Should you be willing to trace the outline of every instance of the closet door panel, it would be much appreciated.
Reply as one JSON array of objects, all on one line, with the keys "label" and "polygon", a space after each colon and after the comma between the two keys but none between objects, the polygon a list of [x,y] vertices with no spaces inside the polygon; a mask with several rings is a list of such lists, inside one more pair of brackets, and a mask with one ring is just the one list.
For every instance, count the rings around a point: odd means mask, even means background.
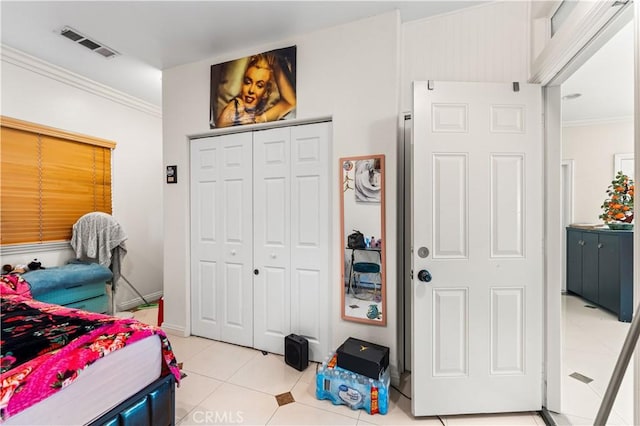
[{"label": "closet door panel", "polygon": [[306,337],[309,342],[310,359],[321,360],[329,350],[328,343],[328,318],[329,306],[327,286],[331,286],[328,274],[329,267],[330,204],[329,187],[330,123],[319,123],[291,128],[291,272],[292,281],[291,328],[292,332]]},{"label": "closet door panel", "polygon": [[252,274],[253,259],[252,246],[253,242],[252,217],[252,135],[239,133],[222,137],[222,146],[221,167],[223,171],[223,198],[218,208],[219,216],[224,220],[218,220],[215,225],[219,227],[219,235],[224,235],[224,247],[221,253],[225,268],[219,272],[218,279],[224,283],[219,290],[220,312],[224,314],[221,331],[221,340],[228,342],[248,346],[252,345],[253,339]]},{"label": "closet door panel", "polygon": [[218,321],[218,309],[216,303],[217,299],[215,295],[217,289],[216,274],[217,262],[199,261],[195,268],[196,272],[192,277],[193,281],[198,284],[192,291],[196,290],[192,296],[192,311],[197,314],[198,321],[194,323],[192,328],[194,334],[202,335],[207,334],[214,336],[219,332]]},{"label": "closet door panel", "polygon": [[191,269],[192,283],[192,334],[243,345],[251,346],[253,337],[252,276],[252,141],[250,134],[235,134],[191,141],[191,239],[192,265]]},{"label": "closet door panel", "polygon": [[315,270],[306,270],[298,268],[294,270],[292,294],[292,332],[296,334],[304,336],[309,342],[309,358],[317,361],[327,354],[329,349],[323,352],[319,352],[326,342],[322,339],[323,333],[323,324],[327,324],[330,318],[326,311],[320,311],[320,307],[323,296],[323,292],[326,292],[326,281],[321,281],[322,272]]},{"label": "closet door panel", "polygon": [[291,296],[290,257],[291,226],[290,199],[291,194],[290,183],[290,130],[285,128],[253,132],[254,164],[254,212],[253,216],[254,230],[254,266],[258,273],[254,277],[254,305],[255,309],[254,328],[254,344],[257,349],[283,354],[284,338],[290,331],[290,312]]},{"label": "closet door panel", "polygon": [[218,317],[217,292],[217,269],[219,258],[218,253],[220,246],[217,233],[216,220],[216,206],[220,196],[220,172],[218,158],[221,150],[209,138],[191,142],[191,250],[192,254],[191,265],[191,305],[192,317],[191,332],[195,335],[216,339],[220,339],[220,326]]},{"label": "closet door panel", "polygon": [[[269,291],[266,291],[263,298],[257,301],[260,305],[256,307],[256,311],[260,313],[255,316],[258,318],[263,315],[262,323],[264,323],[262,332],[266,346],[257,348],[267,350],[269,343],[276,344],[281,341],[283,337],[289,334],[289,319],[288,310],[283,307],[289,306],[290,300],[289,294],[286,289],[289,287],[288,270],[284,268],[278,268],[269,266],[261,273],[264,277],[264,287]],[[281,353],[281,349],[275,346],[269,351]]]}]

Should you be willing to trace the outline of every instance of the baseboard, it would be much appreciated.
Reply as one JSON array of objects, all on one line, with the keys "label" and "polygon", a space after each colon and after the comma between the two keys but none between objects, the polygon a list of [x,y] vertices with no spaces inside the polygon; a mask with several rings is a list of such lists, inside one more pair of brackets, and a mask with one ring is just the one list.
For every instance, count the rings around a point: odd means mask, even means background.
[{"label": "baseboard", "polygon": [[555,421],[548,410],[544,407],[538,413],[542,418],[546,426],[556,426],[556,422]]},{"label": "baseboard", "polygon": [[[119,301],[118,306],[119,310],[124,311],[132,309],[137,307],[145,303],[139,296],[135,298],[127,301]],[[143,296],[150,303],[157,302],[163,295],[163,291],[156,291],[156,292]]]},{"label": "baseboard", "polygon": [[397,365],[390,364],[389,366],[390,370],[390,381],[393,386],[398,387],[400,386],[400,373]]},{"label": "baseboard", "polygon": [[186,330],[184,326],[179,326],[174,324],[166,323],[168,322],[164,322],[161,324],[161,328],[168,334],[166,335],[171,335],[179,337],[186,337],[190,336],[186,333]]}]

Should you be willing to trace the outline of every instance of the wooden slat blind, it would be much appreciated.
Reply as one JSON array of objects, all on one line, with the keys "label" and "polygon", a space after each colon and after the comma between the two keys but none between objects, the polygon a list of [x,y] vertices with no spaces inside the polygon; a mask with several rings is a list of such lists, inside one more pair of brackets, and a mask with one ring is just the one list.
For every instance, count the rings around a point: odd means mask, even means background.
[{"label": "wooden slat blind", "polygon": [[62,241],[70,239],[72,226],[80,216],[93,211],[112,213],[111,172],[111,150],[116,144],[98,138],[95,145],[91,143],[91,138],[16,120],[3,117],[0,138],[0,245]]}]

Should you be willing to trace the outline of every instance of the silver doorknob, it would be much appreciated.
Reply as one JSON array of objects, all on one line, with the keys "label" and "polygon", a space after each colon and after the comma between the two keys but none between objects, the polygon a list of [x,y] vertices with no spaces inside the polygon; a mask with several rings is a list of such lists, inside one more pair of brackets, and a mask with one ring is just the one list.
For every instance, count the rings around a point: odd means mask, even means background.
[{"label": "silver doorknob", "polygon": [[428,270],[423,269],[418,272],[418,280],[424,282],[429,282],[432,280],[432,276]]}]

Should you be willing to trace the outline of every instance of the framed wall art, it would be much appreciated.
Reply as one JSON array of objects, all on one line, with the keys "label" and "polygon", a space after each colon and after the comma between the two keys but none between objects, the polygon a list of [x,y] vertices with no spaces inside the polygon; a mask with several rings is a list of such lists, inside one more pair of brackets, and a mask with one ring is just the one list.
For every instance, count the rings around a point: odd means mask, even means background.
[{"label": "framed wall art", "polygon": [[359,160],[355,162],[354,181],[355,197],[357,202],[378,203],[380,202],[381,187],[381,172],[380,161],[377,159],[368,159],[364,160]]},{"label": "framed wall art", "polygon": [[285,48],[264,52],[211,66],[210,128],[217,128],[266,122],[284,119],[295,118],[296,102],[296,45]]}]

